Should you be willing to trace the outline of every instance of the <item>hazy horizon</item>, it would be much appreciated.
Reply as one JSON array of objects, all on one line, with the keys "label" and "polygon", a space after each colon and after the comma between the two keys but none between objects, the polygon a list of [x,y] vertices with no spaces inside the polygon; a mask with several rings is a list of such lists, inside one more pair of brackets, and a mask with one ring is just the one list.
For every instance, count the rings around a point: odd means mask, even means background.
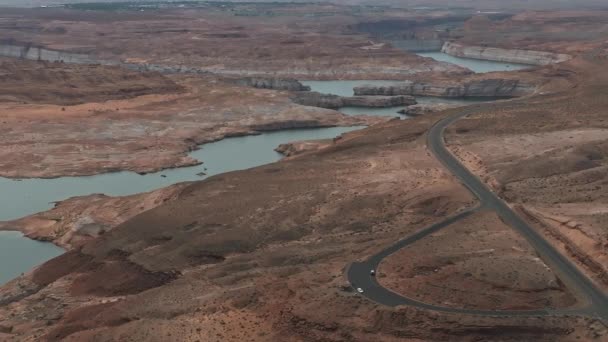
[{"label": "hazy horizon", "polygon": [[[359,4],[373,4],[390,5],[398,7],[416,6],[447,7],[463,7],[505,9],[529,9],[533,10],[544,9],[581,9],[586,6],[595,8],[600,7],[608,7],[606,0],[512,0],[508,2],[501,0],[326,0],[321,2],[358,5]],[[146,2],[153,1],[157,2],[178,1],[180,0],[0,0],[0,6],[9,7],[22,7],[26,8],[71,3],[102,2],[135,2],[139,1]],[[240,2],[315,2],[320,0],[217,0],[213,1]]]}]

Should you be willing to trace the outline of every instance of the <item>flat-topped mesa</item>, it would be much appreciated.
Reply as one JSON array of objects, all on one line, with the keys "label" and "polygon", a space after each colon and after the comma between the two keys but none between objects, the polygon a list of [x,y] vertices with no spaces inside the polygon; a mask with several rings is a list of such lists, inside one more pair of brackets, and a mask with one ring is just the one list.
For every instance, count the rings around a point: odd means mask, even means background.
[{"label": "flat-topped mesa", "polygon": [[485,79],[481,80],[476,80],[459,83],[444,82],[430,83],[406,81],[400,84],[380,86],[365,85],[353,88],[355,95],[362,96],[395,96],[399,95],[420,96],[453,97],[491,97],[495,98],[502,97],[508,98],[528,95],[534,92],[536,86],[514,79]]},{"label": "flat-topped mesa", "polygon": [[450,42],[445,42],[441,50],[442,52],[452,56],[484,60],[524,64],[535,65],[546,65],[568,61],[573,57],[569,55],[542,51],[498,48],[478,46],[471,46]]},{"label": "flat-topped mesa", "polygon": [[414,97],[403,94],[398,94],[387,96],[376,96],[374,95],[384,95],[382,94],[370,94],[375,96],[361,96],[345,97],[336,95],[317,93],[319,92],[298,92],[291,98],[294,102],[302,105],[333,109],[337,109],[343,107],[363,107],[378,108],[413,105],[417,103]]},{"label": "flat-topped mesa", "polygon": [[296,79],[273,78],[255,77],[247,77],[245,78],[238,79],[234,82],[239,85],[252,87],[256,88],[267,89],[281,90],[296,91],[311,91],[310,87],[304,85]]}]

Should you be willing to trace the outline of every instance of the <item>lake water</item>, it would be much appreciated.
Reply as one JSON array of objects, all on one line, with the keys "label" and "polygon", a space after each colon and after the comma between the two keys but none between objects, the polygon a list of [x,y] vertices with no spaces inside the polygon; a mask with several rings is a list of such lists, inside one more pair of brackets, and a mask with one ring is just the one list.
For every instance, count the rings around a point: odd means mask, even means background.
[{"label": "lake water", "polygon": [[[259,135],[230,138],[202,145],[201,149],[191,152],[190,156],[204,162],[198,166],[176,168],[142,175],[132,172],[121,172],[82,177],[63,177],[52,179],[24,179],[19,181],[0,177],[0,191],[11,196],[0,196],[0,221],[12,220],[52,208],[53,202],[72,197],[98,193],[102,193],[112,196],[124,196],[149,191],[181,182],[200,180],[210,176],[231,171],[245,169],[278,161],[283,156],[273,150],[280,144],[292,141],[322,139],[332,138],[346,132],[363,128],[361,127],[334,127],[330,128],[299,129],[270,132]],[[201,172],[207,173],[203,177],[196,175]]]},{"label": "lake water", "polygon": [[0,232],[0,285],[5,283],[45,261],[62,254],[64,250],[50,243],[40,242],[26,238],[19,232]]},{"label": "lake water", "polygon": [[[142,175],[132,172],[121,172],[82,177],[64,177],[52,179],[24,179],[19,181],[0,177],[0,192],[5,195],[0,197],[0,221],[12,220],[52,208],[54,202],[72,197],[100,193],[115,196],[129,195],[149,191],[181,182],[200,180],[210,176],[231,171],[240,170],[275,162],[281,159],[282,155],[273,150],[279,145],[291,141],[333,138],[347,132],[363,128],[364,127],[333,127],[331,128],[299,129],[264,133],[260,135],[228,138],[217,142],[202,145],[200,150],[191,152],[190,156],[204,162],[203,165],[173,169]],[[0,232],[0,285],[37,265],[62,253],[62,249],[52,244],[31,240],[16,232]],[[205,172],[205,176],[197,176],[201,172]]]},{"label": "lake water", "polygon": [[511,71],[531,68],[532,66],[524,64],[510,63],[491,61],[457,57],[446,54],[442,52],[423,52],[421,53],[416,53],[420,56],[432,58],[438,61],[452,63],[469,69],[476,73],[484,73],[498,71]]},{"label": "lake water", "polygon": [[[166,170],[141,176],[132,172],[121,172],[85,177],[64,177],[53,179],[34,179],[14,180],[0,177],[0,191],[7,196],[0,196],[0,221],[12,220],[52,208],[53,203],[70,197],[101,193],[113,196],[122,196],[149,191],[181,182],[200,180],[210,176],[231,171],[240,170],[278,161],[282,156],[274,151],[279,144],[299,140],[328,139],[362,127],[338,127],[332,128],[288,130],[266,133],[256,136],[235,137],[204,145],[201,149],[190,153],[191,156],[204,162],[203,165]],[[0,285],[35,266],[63,253],[62,249],[52,244],[31,240],[16,232],[0,232]],[[419,53],[419,55],[464,66],[476,72],[515,70],[531,67],[526,65],[476,60],[455,57],[439,52]],[[302,81],[303,84],[311,86],[313,91],[344,96],[353,96],[353,88],[363,84],[388,85],[399,83],[398,81],[364,81]],[[369,108],[347,107],[339,109],[349,115],[363,114],[385,116],[398,116],[397,111],[403,108],[403,106],[386,108]],[[464,105],[480,101],[475,99],[447,99],[431,97],[417,97],[417,102],[426,104],[441,103],[452,103]],[[207,175],[202,176],[196,175],[202,172]]]}]

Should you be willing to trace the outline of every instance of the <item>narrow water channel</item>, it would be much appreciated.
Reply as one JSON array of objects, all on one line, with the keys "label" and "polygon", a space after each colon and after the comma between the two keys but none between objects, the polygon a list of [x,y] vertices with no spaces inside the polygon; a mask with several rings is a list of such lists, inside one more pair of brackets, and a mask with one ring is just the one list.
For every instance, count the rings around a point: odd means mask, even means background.
[{"label": "narrow water channel", "polygon": [[522,64],[501,62],[458,57],[452,56],[442,52],[420,52],[422,53],[417,53],[419,56],[432,58],[438,61],[452,63],[469,69],[476,73],[485,73],[499,71],[512,71],[530,68],[533,66]]},{"label": "narrow water channel", "polygon": [[[498,71],[513,71],[533,67],[529,65],[481,60],[466,58],[455,57],[441,52],[422,52],[417,54],[424,57],[432,58],[438,61],[446,62],[458,65],[469,69],[476,73],[484,73]],[[327,81],[301,81],[301,83],[311,87],[311,91],[342,96],[353,96],[355,87],[364,85],[385,86],[395,85],[401,83],[400,81],[390,80],[331,80]],[[444,104],[458,106],[464,106],[475,103],[490,101],[495,100],[488,98],[448,98],[417,96],[416,99],[419,104]],[[404,109],[404,105],[399,107],[377,108],[347,107],[337,109],[347,115],[354,115],[399,116],[398,111]]]},{"label": "narrow water channel", "polygon": [[[233,137],[216,142],[202,145],[200,150],[190,152],[190,156],[204,162],[202,165],[164,170],[159,172],[142,175],[132,172],[121,172],[82,177],[63,177],[52,179],[31,179],[15,180],[0,177],[0,220],[5,221],[16,219],[52,208],[54,202],[77,196],[102,193],[112,196],[124,196],[149,191],[181,182],[201,180],[207,177],[226,172],[246,169],[278,161],[283,156],[273,150],[280,144],[292,141],[333,138],[347,132],[363,128],[364,127],[332,127],[330,128],[299,129],[270,132],[253,136]],[[39,264],[62,253],[62,249],[50,243],[44,243],[31,240],[15,232],[0,232],[0,285]]]},{"label": "narrow water channel", "polygon": [[0,285],[5,283],[45,261],[60,255],[65,251],[61,248],[51,243],[41,242],[25,238],[20,232],[0,231]]},{"label": "narrow water channel", "polygon": [[[363,127],[337,127],[327,128],[289,130],[265,133],[260,135],[229,138],[213,143],[203,145],[201,149],[189,154],[194,158],[203,161],[203,165],[166,170],[141,176],[132,172],[121,172],[85,177],[64,177],[53,179],[31,179],[15,180],[0,177],[0,221],[7,221],[50,209],[54,202],[77,196],[102,193],[112,196],[121,196],[144,192],[186,181],[194,181],[225,172],[246,169],[280,160],[282,156],[274,151],[279,144],[299,140],[328,139]],[[15,232],[0,232],[0,285],[39,264],[62,253],[64,251],[52,244],[30,240]],[[502,71],[522,69],[530,66],[507,63],[491,62],[453,57],[442,53],[421,53],[420,55],[464,66],[476,72]],[[373,80],[364,81],[306,81],[302,82],[318,92],[343,96],[352,96],[354,87],[365,84],[386,85],[398,83],[398,81]],[[404,107],[378,108],[360,108],[347,107],[339,109],[346,114],[354,115],[364,114],[386,116],[398,116],[397,111]],[[446,99],[426,97],[417,97],[419,103],[450,103],[466,105],[480,100],[472,99]]]}]

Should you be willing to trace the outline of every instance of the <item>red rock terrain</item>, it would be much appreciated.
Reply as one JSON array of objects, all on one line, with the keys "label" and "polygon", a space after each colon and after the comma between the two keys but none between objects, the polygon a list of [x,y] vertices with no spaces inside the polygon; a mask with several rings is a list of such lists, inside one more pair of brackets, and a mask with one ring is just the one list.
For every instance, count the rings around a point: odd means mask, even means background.
[{"label": "red rock terrain", "polygon": [[86,175],[123,170],[150,172],[165,168],[192,165],[201,162],[188,157],[186,153],[202,143],[218,140],[225,137],[288,128],[370,124],[384,120],[377,117],[351,117],[332,110],[297,105],[289,99],[288,93],[238,86],[210,77],[175,77],[171,79],[157,74],[140,74],[113,67],[89,66],[74,66],[44,63],[7,61],[0,65],[5,83],[4,102],[0,102],[0,118],[2,122],[0,141],[0,175],[6,177],[53,177],[71,175]]},{"label": "red rock terrain", "polygon": [[[407,306],[391,308],[378,305],[356,294],[344,275],[349,263],[366,258],[406,236],[476,204],[474,198],[426,149],[426,131],[438,120],[461,109],[450,109],[408,120],[383,122],[336,140],[286,145],[282,149],[295,155],[280,162],[134,196],[116,199],[97,195],[65,201],[52,210],[17,222],[19,229],[51,239],[73,249],[0,288],[0,341],[507,341],[605,341],[608,331],[602,322],[583,316],[496,317],[436,312]],[[520,99],[477,105],[475,114],[457,122],[446,131],[447,145],[460,159],[598,283],[605,285],[606,235],[606,104],[608,48],[590,51],[564,64],[540,68],[525,75],[540,81],[537,93]],[[330,110],[299,106],[289,101],[289,93],[240,87],[214,77],[154,76],[138,76],[124,86],[136,88],[145,79],[147,93],[124,96],[112,91],[108,98],[84,86],[81,96],[92,99],[67,106],[18,92],[0,107],[3,112],[1,170],[8,175],[84,174],[117,169],[144,171],[195,162],[182,155],[195,144],[231,135],[298,125],[342,125],[374,121],[370,118],[354,119]],[[515,309],[578,307],[579,299],[516,234],[490,213],[482,211],[389,257],[379,268],[379,281],[397,292],[426,302],[455,307]],[[81,21],[10,18],[23,38],[30,36],[23,27],[44,27],[44,41],[59,45],[61,30],[49,30],[50,25],[65,26],[68,33],[78,28],[91,44],[93,16],[84,13]],[[119,14],[134,19],[124,26],[172,36],[156,15]],[[107,16],[100,16],[100,38],[114,31]],[[113,69],[85,67],[77,75],[111,74]],[[163,14],[163,20],[183,20],[182,12]],[[369,62],[364,52],[346,67]],[[311,24],[293,20],[292,30]],[[243,39],[231,25],[229,38]],[[171,84],[171,95],[159,89]],[[232,71],[238,58],[226,63]],[[74,13],[60,11],[64,20]],[[383,62],[393,60],[371,53]],[[188,60],[186,52],[174,60]]]},{"label": "red rock terrain", "polygon": [[522,103],[475,115],[459,122],[449,132],[448,139],[457,153],[511,203],[519,205],[522,215],[532,221],[567,254],[574,260],[578,260],[589,273],[604,287],[608,282],[606,266],[606,210],[608,203],[605,198],[606,176],[606,142],[608,138],[607,122],[603,92],[606,84],[606,74],[602,71],[607,50],[597,50],[561,67],[564,73],[579,74],[579,80],[567,90],[530,99]]},{"label": "red rock terrain", "polygon": [[129,99],[144,95],[159,94],[178,94],[184,92],[184,88],[168,78],[164,77],[157,73],[148,73],[130,72],[118,67],[105,67],[94,65],[75,65],[67,66],[61,63],[31,62],[0,57],[0,105],[12,102],[34,104],[74,105],[92,102],[100,102]]},{"label": "red rock terrain", "polygon": [[381,265],[379,271],[380,282],[388,288],[408,297],[428,303],[450,307],[492,310],[527,310],[547,308],[561,308],[575,306],[576,299],[551,270],[535,253],[525,240],[510,227],[501,222],[495,214],[481,211],[400,251],[386,259]]},{"label": "red rock terrain", "polygon": [[[373,42],[367,34],[350,30],[349,26],[361,20],[361,9],[325,4],[291,5],[268,4],[260,6],[245,3],[232,6],[211,4],[203,8],[162,10],[151,13],[134,10],[117,12],[50,9],[43,11],[8,10],[0,14],[0,19],[3,24],[0,37],[6,43],[39,45],[49,49],[88,54],[104,60],[119,60],[141,64],[158,64],[166,66],[187,66],[222,75],[267,75],[308,79],[400,79],[414,75],[424,77],[436,74],[467,74],[466,69],[453,65],[430,60],[392,48],[389,44]],[[390,14],[389,9],[378,13],[363,11],[363,18],[372,18],[379,14]],[[415,18],[416,14],[403,10],[396,11],[407,18]]]},{"label": "red rock terrain", "polygon": [[[600,340],[606,336],[606,328],[593,320],[573,317],[497,318],[435,313],[407,307],[391,309],[376,305],[353,294],[345,281],[344,268],[354,259],[368,255],[402,237],[474,203],[467,191],[443,171],[442,166],[425,151],[424,132],[441,114],[400,122],[392,122],[350,135],[321,151],[255,169],[230,173],[186,186],[171,200],[131,219],[83,246],[47,263],[38,269],[2,287],[0,317],[7,340],[176,340],[235,341],[364,340],[393,341],[401,339],[442,340],[457,336],[459,340],[490,340],[497,336],[504,340]],[[521,271],[534,273],[534,262],[523,248],[519,251],[511,248],[510,240],[491,234],[485,236],[496,245],[497,263],[507,256],[520,265]],[[541,303],[547,298],[545,292],[515,290],[525,303]],[[537,283],[559,292],[557,282],[539,274],[519,285]],[[512,105],[487,105],[488,113],[500,113],[499,108]],[[415,268],[408,270],[424,278],[423,269]],[[440,256],[443,247],[440,243],[432,253]],[[445,249],[449,252],[452,242],[449,238]],[[571,299],[556,305],[572,304]],[[510,254],[497,253],[510,248]],[[484,288],[488,296],[494,289]]]}]

